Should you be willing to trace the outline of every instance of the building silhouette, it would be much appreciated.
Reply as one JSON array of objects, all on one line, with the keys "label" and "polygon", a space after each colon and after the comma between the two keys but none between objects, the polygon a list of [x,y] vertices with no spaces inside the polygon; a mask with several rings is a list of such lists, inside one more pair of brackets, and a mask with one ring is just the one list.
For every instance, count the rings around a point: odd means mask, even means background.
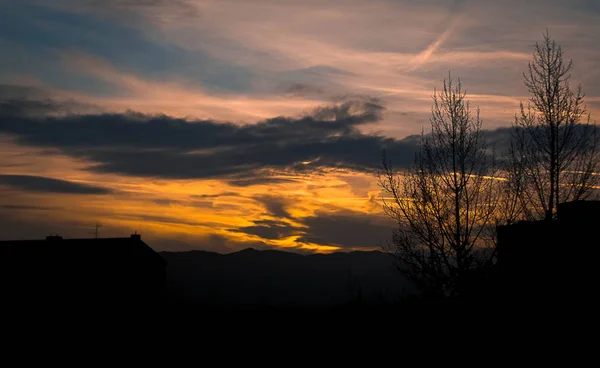
[{"label": "building silhouette", "polygon": [[600,244],[600,201],[575,201],[558,204],[557,220],[525,221],[498,227],[498,263],[499,291],[503,300],[511,300],[517,302],[529,302],[576,301],[590,298],[595,287],[597,278],[596,273]]},{"label": "building silhouette", "polygon": [[0,280],[2,299],[5,305],[42,305],[46,306],[72,304],[91,303],[96,304],[100,303],[117,304],[141,302],[145,303],[160,299],[165,288],[166,261],[143,241],[138,233],[129,237],[121,238],[65,239],[59,236],[49,236],[44,240],[0,241]]}]

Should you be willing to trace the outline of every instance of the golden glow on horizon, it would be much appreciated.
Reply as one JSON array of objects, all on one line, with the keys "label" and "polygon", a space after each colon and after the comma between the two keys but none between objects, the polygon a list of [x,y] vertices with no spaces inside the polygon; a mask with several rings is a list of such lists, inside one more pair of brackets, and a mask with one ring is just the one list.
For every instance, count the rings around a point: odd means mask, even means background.
[{"label": "golden glow on horizon", "polygon": [[[9,160],[3,174],[16,175],[37,175],[112,189],[115,193],[100,195],[65,194],[46,194],[9,189],[0,196],[0,206],[23,206],[42,207],[38,210],[31,208],[25,212],[15,209],[9,214],[16,219],[26,219],[34,214],[37,219],[49,218],[62,228],[66,237],[87,237],[95,223],[101,223],[108,236],[123,236],[134,231],[144,234],[146,239],[185,239],[189,247],[203,248],[216,236],[228,244],[227,249],[233,250],[258,244],[276,248],[301,250],[325,253],[345,249],[335,244],[320,244],[303,240],[302,236],[309,230],[303,221],[316,215],[325,216],[347,213],[367,215],[377,223],[386,223],[381,204],[381,192],[375,176],[349,170],[326,168],[311,174],[271,170],[271,177],[287,180],[249,186],[234,186],[223,180],[213,179],[181,180],[129,177],[112,174],[99,174],[86,170],[88,163],[56,153],[50,154],[41,150],[16,146],[8,140],[1,140],[0,153]],[[289,226],[296,230],[277,238],[266,238],[242,230],[259,226],[261,221],[273,221],[283,226]],[[272,213],[264,199],[276,201],[289,216]],[[375,244],[365,244],[359,249],[373,249]],[[486,177],[492,180],[505,180],[500,177]]]},{"label": "golden glow on horizon", "polygon": [[[124,236],[123,231],[130,232],[136,231],[152,238],[186,238],[191,245],[202,248],[211,236],[218,236],[230,241],[239,248],[258,243],[277,248],[296,249],[325,253],[342,249],[338,245],[300,241],[306,226],[302,221],[308,217],[340,213],[359,213],[379,216],[381,221],[385,221],[380,205],[373,200],[380,194],[375,177],[357,172],[329,169],[317,174],[296,174],[289,172],[280,172],[278,176],[289,181],[241,187],[232,185],[223,180],[209,179],[187,180],[175,180],[127,177],[111,174],[97,174],[84,170],[87,164],[59,154],[43,156],[39,150],[23,148],[4,141],[1,153],[22,150],[24,154],[11,157],[13,165],[2,173],[12,175],[36,175],[109,188],[116,192],[102,195],[54,194],[27,192],[8,188],[8,195],[0,197],[0,205],[17,205],[46,207],[40,213],[58,224],[62,224],[67,237],[90,236],[81,229],[101,223],[107,236]],[[295,232],[277,239],[270,239],[239,231],[245,227],[257,226],[256,221],[275,221],[295,227]],[[282,217],[270,212],[266,204],[260,201],[265,197],[278,201],[290,217]],[[25,213],[15,210],[10,213],[17,217],[30,215],[31,209]],[[371,248],[373,244],[364,244],[364,248]]]}]

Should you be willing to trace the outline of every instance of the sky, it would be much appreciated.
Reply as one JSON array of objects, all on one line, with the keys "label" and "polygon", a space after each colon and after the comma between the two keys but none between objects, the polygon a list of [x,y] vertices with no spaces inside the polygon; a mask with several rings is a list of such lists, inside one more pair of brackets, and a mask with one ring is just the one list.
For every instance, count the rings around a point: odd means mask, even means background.
[{"label": "sky", "polygon": [[198,249],[226,253],[250,247],[308,252],[322,252],[376,249],[390,237],[394,223],[383,214],[376,174],[384,147],[398,166],[409,165],[418,146],[418,135],[428,127],[434,88],[440,88],[446,77],[460,78],[473,108],[479,107],[483,123],[493,141],[501,145],[521,101],[526,103],[529,96],[522,77],[536,44],[547,30],[573,62],[572,84],[581,83],[592,119],[600,115],[600,2],[593,0],[361,0],[329,1],[303,0],[0,0],[0,240],[39,238],[55,233],[69,238],[93,236],[97,223],[100,237],[128,236],[136,231],[155,250],[181,251]]}]

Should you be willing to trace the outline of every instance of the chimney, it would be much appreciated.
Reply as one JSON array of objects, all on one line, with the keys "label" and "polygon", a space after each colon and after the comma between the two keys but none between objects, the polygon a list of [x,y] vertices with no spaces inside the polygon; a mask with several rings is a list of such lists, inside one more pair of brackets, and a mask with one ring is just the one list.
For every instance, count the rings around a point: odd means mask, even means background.
[{"label": "chimney", "polygon": [[61,237],[63,236],[56,235],[50,235],[46,237],[46,240],[49,241],[55,241],[64,239]]},{"label": "chimney", "polygon": [[131,239],[134,240],[141,240],[141,236],[139,233],[138,235],[136,231],[134,234],[131,234]]}]

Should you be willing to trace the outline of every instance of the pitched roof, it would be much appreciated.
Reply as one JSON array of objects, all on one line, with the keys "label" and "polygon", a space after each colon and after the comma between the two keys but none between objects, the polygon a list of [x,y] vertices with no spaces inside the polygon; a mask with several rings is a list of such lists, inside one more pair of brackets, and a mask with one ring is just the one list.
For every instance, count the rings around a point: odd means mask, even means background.
[{"label": "pitched roof", "polygon": [[114,261],[131,259],[132,257],[139,258],[140,256],[153,258],[165,264],[167,263],[162,257],[143,241],[138,234],[134,234],[130,237],[116,238],[98,238],[66,239],[56,236],[50,236],[45,239],[0,241],[0,252],[3,256],[19,258],[20,257],[30,257],[37,258],[44,257],[51,261],[64,260],[70,258],[94,260],[97,261],[103,260],[105,261],[110,260]]}]

